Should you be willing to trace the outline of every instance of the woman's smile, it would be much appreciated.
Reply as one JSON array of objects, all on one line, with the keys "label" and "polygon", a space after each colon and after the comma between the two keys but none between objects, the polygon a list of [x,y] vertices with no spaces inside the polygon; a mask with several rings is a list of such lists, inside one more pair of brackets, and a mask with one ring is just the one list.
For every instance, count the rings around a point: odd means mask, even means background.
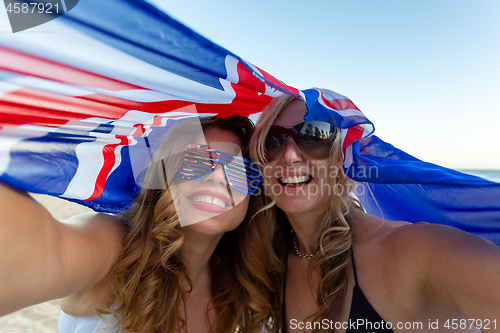
[{"label": "woman's smile", "polygon": [[193,193],[187,196],[188,202],[196,209],[208,212],[215,213],[222,213],[226,211],[232,207],[230,199],[226,195],[212,191],[208,190],[201,190]]}]

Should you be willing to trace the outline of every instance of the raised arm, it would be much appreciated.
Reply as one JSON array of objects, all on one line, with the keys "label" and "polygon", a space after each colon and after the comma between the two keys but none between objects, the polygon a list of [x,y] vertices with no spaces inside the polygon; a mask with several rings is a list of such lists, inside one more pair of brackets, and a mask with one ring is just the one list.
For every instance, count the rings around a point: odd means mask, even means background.
[{"label": "raised arm", "polygon": [[121,251],[124,230],[119,220],[105,214],[87,213],[62,222],[55,220],[46,209],[27,194],[0,183],[0,316],[24,307],[51,299],[63,297],[86,289],[96,284],[103,279],[117,261]]},{"label": "raised arm", "polygon": [[489,330],[482,327],[482,332],[500,332],[500,247],[488,241],[474,235],[446,226],[424,224],[412,226],[412,241],[419,250],[419,266],[426,285],[430,288],[441,304],[458,308],[463,315],[469,319],[482,319],[479,323],[484,324],[490,320]]}]

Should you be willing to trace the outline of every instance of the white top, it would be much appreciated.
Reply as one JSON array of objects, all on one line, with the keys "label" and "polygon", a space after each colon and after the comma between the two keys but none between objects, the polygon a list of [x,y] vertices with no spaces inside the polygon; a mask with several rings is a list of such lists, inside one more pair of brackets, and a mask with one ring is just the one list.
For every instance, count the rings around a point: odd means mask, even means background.
[{"label": "white top", "polygon": [[122,332],[116,324],[114,316],[110,315],[103,316],[107,321],[100,320],[102,319],[97,315],[87,316],[81,317],[69,315],[61,311],[59,322],[59,333],[118,333]]}]

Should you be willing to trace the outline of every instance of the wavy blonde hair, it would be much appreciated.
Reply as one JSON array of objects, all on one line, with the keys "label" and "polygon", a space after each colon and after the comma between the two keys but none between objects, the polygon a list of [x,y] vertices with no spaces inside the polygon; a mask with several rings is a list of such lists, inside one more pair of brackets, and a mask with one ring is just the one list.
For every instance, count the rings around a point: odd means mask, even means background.
[{"label": "wavy blonde hair", "polygon": [[[185,237],[179,226],[179,220],[174,204],[173,195],[168,188],[163,189],[143,188],[131,210],[124,215],[130,223],[122,257],[112,270],[112,281],[113,297],[109,303],[109,309],[97,311],[100,315],[113,314],[120,322],[122,332],[163,332],[186,331],[186,298],[192,288],[192,282],[181,258]],[[262,195],[251,196],[249,208],[245,219],[235,230],[225,233],[218,244],[209,262],[211,277],[211,292],[213,296],[208,309],[215,309],[217,314],[216,322],[210,322],[206,315],[206,323],[212,333],[217,326],[217,332],[261,332],[263,328],[273,333],[277,328],[269,318],[275,318],[274,305],[269,301],[274,290],[270,279],[271,257],[272,249],[270,245],[272,231],[263,219],[251,221],[249,217],[253,216],[262,204]],[[254,128],[246,117],[232,116],[227,118],[201,118],[202,129],[217,128],[235,133],[246,148]],[[199,130],[199,123],[186,121],[171,130],[156,154],[168,156],[186,146]],[[167,184],[164,178],[171,179],[180,162],[180,157],[162,160],[148,168],[145,179],[150,184]],[[117,304],[119,308],[112,308],[112,304]],[[165,170],[170,170],[171,174],[167,175]],[[186,280],[190,288],[185,288]]]},{"label": "wavy blonde hair", "polygon": [[[355,182],[346,176],[340,166],[340,170],[334,178],[329,178],[331,189],[338,188],[342,191],[332,193],[329,206],[322,220],[316,240],[319,251],[315,259],[314,264],[321,274],[321,281],[317,291],[318,296],[317,301],[319,308],[317,312],[305,319],[309,321],[320,321],[324,319],[335,320],[347,292],[348,284],[348,270],[352,241],[352,236],[348,216],[353,199],[349,195],[354,188]],[[267,215],[270,223],[275,223],[273,242],[274,251],[281,261],[273,270],[273,281],[279,281],[274,302],[278,304],[283,297],[282,293],[283,287],[283,273],[288,252],[293,242],[293,235],[291,226],[284,212],[276,206],[274,199],[268,198],[264,208],[270,211]],[[265,156],[265,140],[272,124],[283,109],[297,98],[284,94],[269,102],[256,125],[255,133],[250,142],[250,153],[252,160],[257,161],[262,165],[267,162]],[[339,130],[330,148],[329,159],[329,166],[338,165],[341,159],[341,135]],[[277,318],[278,322],[282,322],[281,313]],[[324,329],[315,329],[314,332],[324,332]]]}]

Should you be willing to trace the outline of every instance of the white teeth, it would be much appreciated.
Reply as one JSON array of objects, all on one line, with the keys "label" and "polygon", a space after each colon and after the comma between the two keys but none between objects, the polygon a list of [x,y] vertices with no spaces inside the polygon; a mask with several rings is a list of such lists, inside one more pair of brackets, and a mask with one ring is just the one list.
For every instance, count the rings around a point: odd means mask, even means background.
[{"label": "white teeth", "polygon": [[287,184],[295,184],[308,181],[311,178],[310,175],[306,175],[308,176],[302,176],[296,177],[298,176],[284,178],[286,177],[280,177],[280,182]]},{"label": "white teeth", "polygon": [[202,196],[189,197],[190,200],[196,203],[200,203],[216,205],[224,208],[228,206],[224,201],[218,198],[212,196],[204,195]]}]

